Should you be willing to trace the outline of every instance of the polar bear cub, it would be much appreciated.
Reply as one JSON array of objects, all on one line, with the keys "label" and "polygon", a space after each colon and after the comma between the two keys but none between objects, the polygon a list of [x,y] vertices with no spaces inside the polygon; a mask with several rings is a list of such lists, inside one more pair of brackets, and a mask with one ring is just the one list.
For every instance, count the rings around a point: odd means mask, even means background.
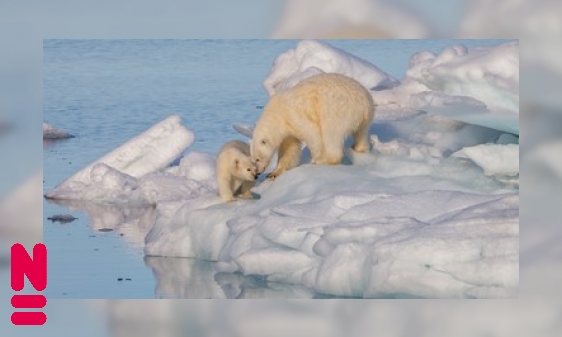
[{"label": "polar bear cub", "polygon": [[256,124],[251,143],[251,159],[257,164],[259,174],[265,170],[274,154],[278,152],[278,166],[267,178],[274,178],[297,165],[301,154],[301,143],[305,142],[311,153],[313,164],[339,164],[343,160],[345,139],[352,134],[354,138],[353,149],[358,152],[369,152],[368,131],[374,117],[375,104],[369,91],[357,81],[341,74],[327,73],[306,78],[292,88],[274,95],[270,99]]},{"label": "polar bear cub", "polygon": [[229,202],[234,200],[234,195],[238,194],[246,198],[251,198],[252,196],[250,189],[254,186],[254,182],[259,176],[256,165],[250,160],[250,149],[249,145],[241,141],[235,140],[227,143],[221,148],[217,157],[216,168],[218,191],[222,201]]}]

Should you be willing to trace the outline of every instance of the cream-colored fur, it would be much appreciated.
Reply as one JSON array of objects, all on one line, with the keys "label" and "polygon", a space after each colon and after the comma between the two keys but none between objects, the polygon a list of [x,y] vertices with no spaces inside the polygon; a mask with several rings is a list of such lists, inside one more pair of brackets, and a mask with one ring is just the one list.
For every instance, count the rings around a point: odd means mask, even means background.
[{"label": "cream-colored fur", "polygon": [[238,194],[243,197],[248,198],[253,198],[250,189],[254,186],[254,182],[257,178],[258,174],[256,165],[250,160],[250,149],[249,145],[241,141],[235,141],[227,142],[221,149],[217,157],[216,165],[217,183],[219,195],[224,202],[234,201],[234,196]]},{"label": "cream-colored fur", "polygon": [[278,166],[267,178],[274,178],[299,164],[301,151],[301,142],[305,142],[311,153],[313,164],[339,164],[342,160],[345,139],[352,134],[354,138],[353,149],[358,152],[369,152],[368,130],[374,117],[375,106],[370,92],[357,81],[344,75],[328,73],[313,76],[304,80],[294,87],[286,91],[273,95],[265,107],[262,115],[256,125],[251,144],[251,157],[258,167],[260,173],[266,169],[274,153],[278,151]]}]

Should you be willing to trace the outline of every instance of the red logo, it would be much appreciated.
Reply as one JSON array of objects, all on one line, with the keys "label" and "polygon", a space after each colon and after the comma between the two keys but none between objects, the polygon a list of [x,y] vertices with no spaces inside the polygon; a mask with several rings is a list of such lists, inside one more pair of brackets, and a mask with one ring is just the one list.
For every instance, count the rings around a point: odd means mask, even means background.
[{"label": "red logo", "polygon": [[[25,274],[35,290],[40,292],[44,290],[47,284],[47,250],[44,244],[39,243],[34,246],[33,251],[33,258],[29,256],[23,245],[19,244],[14,244],[11,248],[11,286],[13,290],[18,292],[23,290],[24,286],[24,276]],[[11,303],[14,308],[18,309],[31,308],[35,309],[42,308],[46,305],[47,300],[44,295],[39,294],[31,295],[17,294],[12,296]],[[11,320],[14,325],[43,325],[47,318],[45,313],[39,311],[14,312],[11,316]]]}]

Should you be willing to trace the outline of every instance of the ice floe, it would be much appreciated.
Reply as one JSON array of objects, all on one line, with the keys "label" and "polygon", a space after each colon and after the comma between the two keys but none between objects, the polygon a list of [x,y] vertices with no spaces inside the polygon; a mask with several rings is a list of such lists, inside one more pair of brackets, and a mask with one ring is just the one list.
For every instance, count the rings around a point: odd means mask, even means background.
[{"label": "ice floe", "polygon": [[[216,193],[214,156],[193,151],[181,158],[182,153],[193,141],[194,135],[181,125],[178,116],[170,117],[80,171],[47,193],[47,197],[57,199],[83,199],[109,203],[152,205],[149,212],[134,216],[116,213],[124,221],[141,218],[146,259],[159,281],[157,292],[159,297],[260,297],[253,290],[257,284],[272,297],[293,294],[303,297],[324,296],[362,297],[501,298],[517,296],[519,279],[519,208],[518,43],[510,42],[495,47],[468,49],[460,45],[449,47],[439,54],[422,51],[412,56],[409,69],[400,82],[368,62],[321,42],[305,40],[278,57],[264,84],[270,94],[290,87],[307,76],[320,72],[340,72],[355,78],[371,90],[379,105],[371,132],[372,153],[362,154],[347,150],[344,165],[320,166],[307,164],[306,150],[300,166],[285,173],[274,181],[260,181],[253,191],[258,199],[222,203]],[[190,278],[199,273],[213,277],[217,284],[207,284],[198,280],[188,286],[182,280],[161,276],[175,273],[180,278]],[[212,266],[200,262],[184,263],[156,259],[151,256],[186,257],[213,262]],[[252,133],[252,124],[235,124],[234,129],[249,138]],[[102,220],[103,216],[97,209],[93,214]]]}]

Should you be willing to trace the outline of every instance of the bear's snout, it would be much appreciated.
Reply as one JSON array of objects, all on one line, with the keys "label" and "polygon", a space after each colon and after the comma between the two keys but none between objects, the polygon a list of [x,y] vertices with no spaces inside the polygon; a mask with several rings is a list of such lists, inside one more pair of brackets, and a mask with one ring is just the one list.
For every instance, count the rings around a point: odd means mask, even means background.
[{"label": "bear's snout", "polygon": [[257,180],[260,174],[261,173],[255,173],[254,176],[255,180]]}]

